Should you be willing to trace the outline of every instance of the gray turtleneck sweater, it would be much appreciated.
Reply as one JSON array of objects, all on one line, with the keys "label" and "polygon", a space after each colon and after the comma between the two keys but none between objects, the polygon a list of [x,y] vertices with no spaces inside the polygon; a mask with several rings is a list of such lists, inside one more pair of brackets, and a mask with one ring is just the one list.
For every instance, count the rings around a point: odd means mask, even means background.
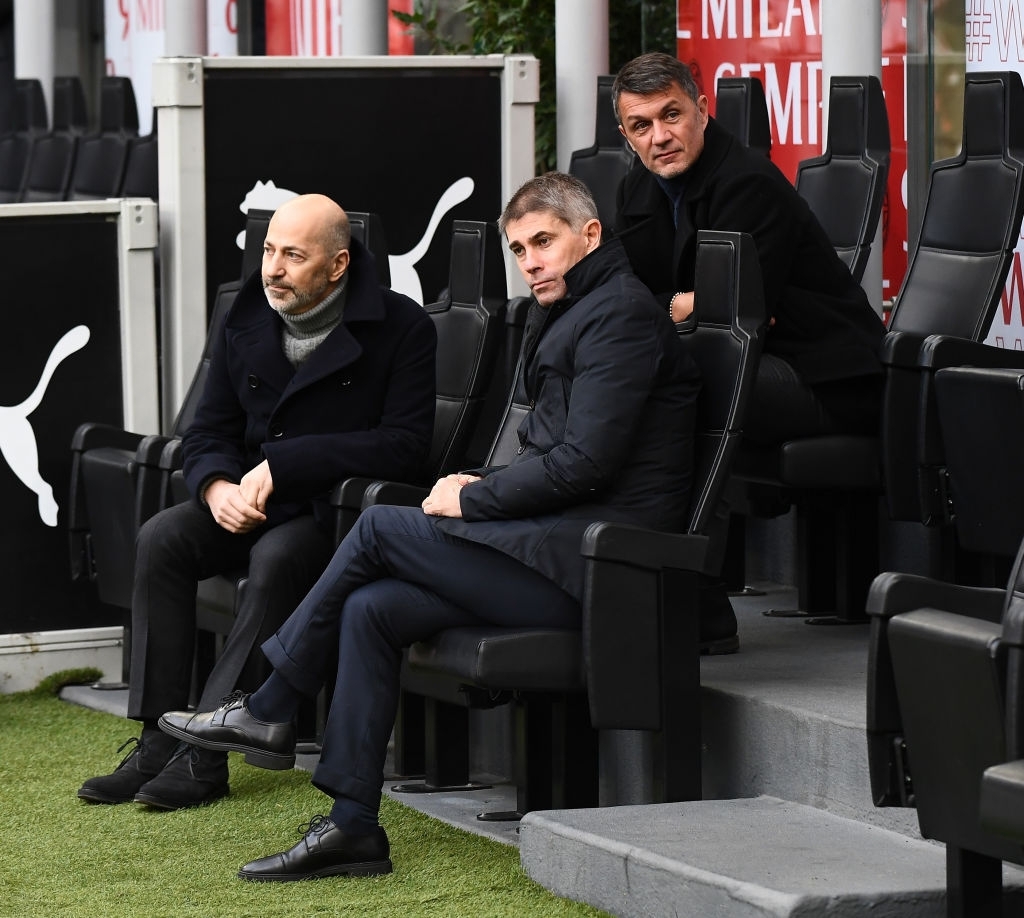
[{"label": "gray turtleneck sweater", "polygon": [[348,276],[344,274],[336,289],[314,308],[300,315],[279,314],[283,322],[282,337],[282,345],[285,356],[297,370],[302,364],[342,320],[346,298],[346,292]]}]

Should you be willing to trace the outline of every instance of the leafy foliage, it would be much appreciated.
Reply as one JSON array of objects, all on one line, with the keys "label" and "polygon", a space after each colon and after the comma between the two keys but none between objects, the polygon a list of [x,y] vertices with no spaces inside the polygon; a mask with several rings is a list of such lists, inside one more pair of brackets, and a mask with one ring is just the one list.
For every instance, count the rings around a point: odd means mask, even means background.
[{"label": "leafy foliage", "polygon": [[[536,169],[539,174],[556,166],[555,0],[463,0],[457,9],[466,27],[468,40],[457,37],[441,15],[446,5],[442,0],[416,0],[412,14],[392,10],[392,15],[409,27],[431,54],[509,54],[532,53],[540,62],[540,98],[535,110],[535,139]],[[675,0],[609,0],[609,45],[612,73],[632,57],[646,51],[659,50],[675,53]]]}]

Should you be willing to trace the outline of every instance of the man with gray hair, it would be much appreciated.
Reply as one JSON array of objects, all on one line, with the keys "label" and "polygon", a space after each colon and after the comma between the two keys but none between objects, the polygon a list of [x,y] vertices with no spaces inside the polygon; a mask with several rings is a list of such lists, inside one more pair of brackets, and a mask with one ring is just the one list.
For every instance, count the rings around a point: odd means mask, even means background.
[{"label": "man with gray hair", "polygon": [[552,172],[526,182],[512,198],[498,222],[534,298],[525,330],[519,400],[531,406],[518,430],[520,445],[508,466],[450,475],[438,481],[419,508],[381,506],[366,509],[309,595],[263,648],[275,670],[255,694],[237,696],[212,713],[168,712],[158,725],[171,736],[207,749],[242,751],[253,765],[287,769],[294,762],[294,717],[303,698],[314,696],[329,676],[338,676],[314,784],[334,800],[329,815],[315,816],[294,848],[248,863],[238,875],[247,880],[284,881],[339,875],[375,875],[392,870],[387,834],[377,822],[384,764],[397,706],[402,648],[446,628],[471,625],[580,627],[583,585],[582,534],[593,520],[615,520],[668,531],[683,526],[691,483],[698,372],[668,317],[632,273],[618,243],[601,244],[601,226],[593,200],[583,184],[571,176]]}]

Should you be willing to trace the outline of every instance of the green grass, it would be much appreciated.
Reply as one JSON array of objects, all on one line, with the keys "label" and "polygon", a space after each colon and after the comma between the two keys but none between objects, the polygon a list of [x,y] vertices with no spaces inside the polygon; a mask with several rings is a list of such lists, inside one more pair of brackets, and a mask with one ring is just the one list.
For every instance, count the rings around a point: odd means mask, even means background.
[{"label": "green grass", "polygon": [[279,918],[321,916],[488,916],[516,918],[601,915],[592,908],[553,896],[523,874],[515,848],[453,828],[385,797],[380,817],[392,842],[393,875],[368,879],[338,878],[302,883],[249,883],[235,878],[238,867],[251,859],[291,847],[299,839],[298,826],[329,807],[330,800],[311,786],[307,772],[271,772],[246,766],[240,756],[231,755],[231,796],[204,808],[161,813],[133,804],[111,806],[86,804],[75,796],[83,779],[111,771],[121,759],[114,750],[134,732],[129,721],[58,700],[59,679],[34,692],[0,696],[0,916],[90,918],[153,916],[240,918]]}]

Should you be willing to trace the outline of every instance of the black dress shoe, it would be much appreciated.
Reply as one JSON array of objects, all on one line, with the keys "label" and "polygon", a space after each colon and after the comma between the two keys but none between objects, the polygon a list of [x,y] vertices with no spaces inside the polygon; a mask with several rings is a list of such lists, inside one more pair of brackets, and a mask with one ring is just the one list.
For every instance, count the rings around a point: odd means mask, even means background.
[{"label": "black dress shoe", "polygon": [[205,805],[229,794],[227,754],[200,749],[180,742],[177,750],[163,770],[141,787],[134,797],[134,801],[162,810],[175,810]]},{"label": "black dress shoe", "polygon": [[112,774],[95,777],[85,781],[77,793],[77,797],[92,803],[116,804],[132,801],[141,787],[161,772],[174,753],[177,742],[159,731],[151,729],[143,729],[140,738],[131,738],[117,750],[122,751],[130,744],[135,744]]},{"label": "black dress shoe", "polygon": [[235,751],[244,753],[246,763],[273,770],[291,769],[295,761],[295,728],[293,723],[269,723],[261,721],[251,715],[246,704],[247,693],[236,692],[226,698],[220,707],[211,712],[200,713],[176,711],[163,714],[158,721],[159,728],[165,733],[189,744],[215,751]]},{"label": "black dress shoe", "polygon": [[299,831],[305,833],[304,838],[290,850],[256,860],[244,866],[238,873],[239,878],[254,881],[294,881],[336,876],[373,876],[390,873],[393,867],[389,855],[389,843],[385,830],[381,827],[367,834],[350,834],[336,826],[330,818],[317,814],[307,826],[301,826]]}]

